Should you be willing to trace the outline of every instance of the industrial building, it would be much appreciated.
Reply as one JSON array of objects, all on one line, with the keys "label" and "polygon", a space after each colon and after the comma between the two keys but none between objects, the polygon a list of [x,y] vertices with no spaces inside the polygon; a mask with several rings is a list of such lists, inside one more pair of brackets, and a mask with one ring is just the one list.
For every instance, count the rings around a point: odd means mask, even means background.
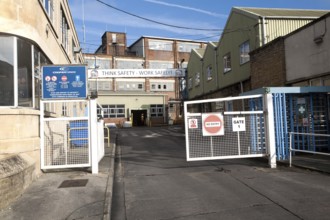
[{"label": "industrial building", "polygon": [[90,91],[97,90],[98,102],[103,110],[105,123],[114,123],[121,127],[126,122],[130,122],[134,126],[153,126],[157,125],[182,123],[182,101],[185,95],[185,71],[190,55],[192,49],[206,48],[206,42],[188,40],[146,36],[141,37],[131,45],[127,47],[126,37],[126,33],[110,32],[105,32],[102,38],[102,44],[97,50],[95,54],[84,54],[85,59],[88,64]]}]

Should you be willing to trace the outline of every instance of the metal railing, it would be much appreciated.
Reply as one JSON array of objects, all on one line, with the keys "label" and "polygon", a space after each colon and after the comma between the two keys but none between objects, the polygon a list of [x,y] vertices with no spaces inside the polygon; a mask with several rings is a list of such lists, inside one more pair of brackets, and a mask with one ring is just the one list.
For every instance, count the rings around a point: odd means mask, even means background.
[{"label": "metal railing", "polygon": [[292,167],[292,152],[299,152],[303,153],[316,154],[321,155],[330,156],[330,153],[320,152],[309,150],[301,149],[297,149],[293,148],[293,135],[297,135],[314,136],[326,137],[330,138],[330,135],[326,134],[323,134],[307,133],[289,132],[290,139],[289,140],[289,149],[290,153],[289,158],[289,166]]}]

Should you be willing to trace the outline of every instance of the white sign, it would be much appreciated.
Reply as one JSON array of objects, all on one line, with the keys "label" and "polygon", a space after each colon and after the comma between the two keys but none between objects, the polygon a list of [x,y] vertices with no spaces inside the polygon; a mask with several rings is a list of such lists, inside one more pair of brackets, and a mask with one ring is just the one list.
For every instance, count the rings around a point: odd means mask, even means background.
[{"label": "white sign", "polygon": [[246,131],[245,118],[243,117],[239,117],[235,118],[232,118],[232,125],[234,133],[236,130],[236,132],[241,131]]},{"label": "white sign", "polygon": [[217,136],[224,135],[224,124],[223,115],[220,113],[210,113],[206,114],[202,114],[203,135],[204,136]]},{"label": "white sign", "polygon": [[88,69],[88,74],[89,78],[97,77],[102,78],[129,78],[154,77],[184,77],[185,75],[185,69]]},{"label": "white sign", "polygon": [[188,121],[188,125],[189,129],[197,129],[198,127],[198,120],[196,119],[189,119]]}]

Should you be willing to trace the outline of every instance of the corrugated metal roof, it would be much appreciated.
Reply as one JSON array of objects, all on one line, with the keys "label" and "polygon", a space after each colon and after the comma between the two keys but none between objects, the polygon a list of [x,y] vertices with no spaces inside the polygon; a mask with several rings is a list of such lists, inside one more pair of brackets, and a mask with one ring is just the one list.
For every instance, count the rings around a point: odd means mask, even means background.
[{"label": "corrugated metal roof", "polygon": [[309,10],[303,9],[295,9],[275,8],[251,8],[239,7],[235,7],[235,9],[247,12],[253,14],[257,16],[266,17],[282,17],[295,18],[293,17],[302,18],[317,18],[322,16],[329,12],[330,12],[330,10],[315,10],[307,9]]}]

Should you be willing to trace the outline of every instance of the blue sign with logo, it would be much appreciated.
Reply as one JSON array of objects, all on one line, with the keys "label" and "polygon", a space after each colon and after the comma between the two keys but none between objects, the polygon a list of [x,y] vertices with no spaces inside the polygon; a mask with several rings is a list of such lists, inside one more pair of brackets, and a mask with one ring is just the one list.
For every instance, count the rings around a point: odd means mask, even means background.
[{"label": "blue sign with logo", "polygon": [[87,87],[86,66],[82,66],[74,65],[70,66],[68,65],[66,66],[44,66],[42,73],[42,99],[85,99],[87,96]]}]

